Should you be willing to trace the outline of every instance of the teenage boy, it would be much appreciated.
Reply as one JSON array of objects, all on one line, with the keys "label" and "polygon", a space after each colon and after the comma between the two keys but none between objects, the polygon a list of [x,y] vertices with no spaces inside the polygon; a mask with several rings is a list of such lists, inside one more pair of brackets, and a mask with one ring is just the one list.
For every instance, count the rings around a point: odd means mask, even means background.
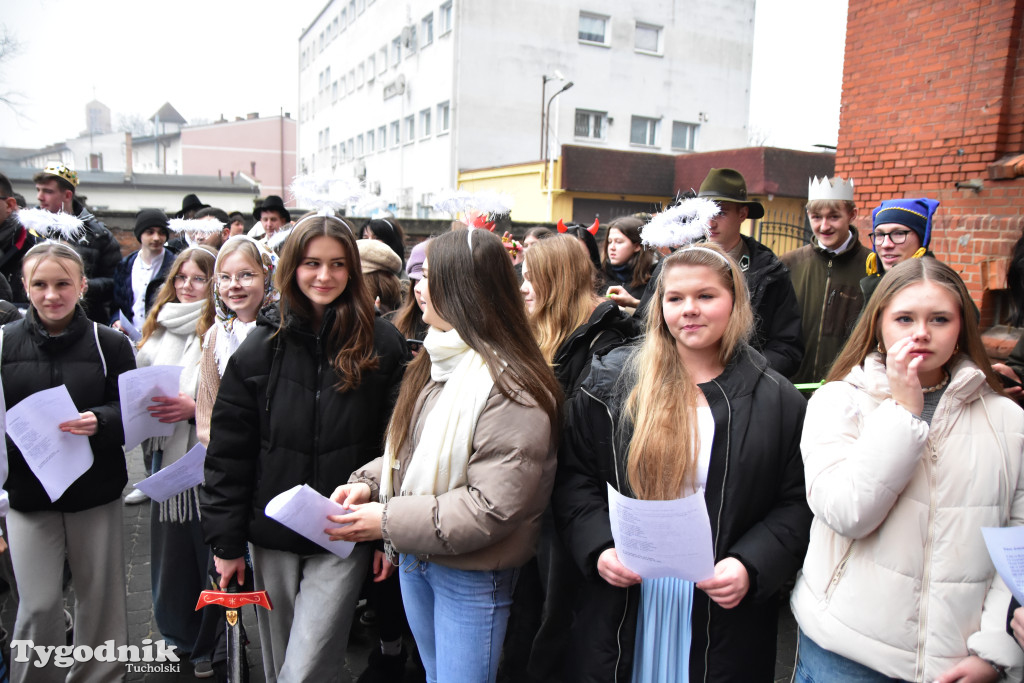
[{"label": "teenage boy", "polygon": [[121,260],[114,274],[114,294],[115,310],[112,322],[116,322],[122,313],[138,330],[142,328],[146,315],[167,275],[174,260],[174,253],[165,247],[170,235],[169,221],[165,213],[158,209],[144,209],[137,214],[134,233],[141,247]]},{"label": "teenage boy", "polygon": [[837,176],[831,181],[826,177],[809,180],[808,201],[805,208],[815,238],[813,242],[784,255],[780,258],[788,268],[801,310],[802,331],[805,353],[800,368],[789,378],[796,384],[822,381],[841,350],[861,311],[864,299],[860,286],[866,259],[871,252],[859,242],[857,230],[851,225],[857,214],[854,198],[854,182]]},{"label": "teenage boy", "polygon": [[941,202],[926,198],[884,200],[872,213],[873,230],[870,234],[873,251],[868,257],[866,263],[867,276],[861,280],[861,287],[866,305],[886,270],[909,258],[934,257],[928,249],[932,232],[933,215]]},{"label": "teenage boy", "polygon": [[75,194],[79,181],[77,173],[61,162],[53,162],[33,177],[37,193],[37,200],[41,208],[54,213],[62,212],[75,215],[82,221],[85,232],[81,239],[68,245],[78,252],[84,263],[88,287],[83,300],[89,319],[105,325],[111,316],[110,306],[113,296],[113,274],[122,257],[117,240],[104,224],[94,217],[85,205]]}]

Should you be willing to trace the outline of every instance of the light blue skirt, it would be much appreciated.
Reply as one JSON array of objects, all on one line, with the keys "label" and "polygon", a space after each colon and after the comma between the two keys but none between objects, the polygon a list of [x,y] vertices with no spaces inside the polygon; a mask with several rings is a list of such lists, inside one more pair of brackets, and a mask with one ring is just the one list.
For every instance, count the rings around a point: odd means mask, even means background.
[{"label": "light blue skirt", "polygon": [[632,677],[634,683],[657,681],[688,683],[690,650],[692,637],[691,624],[694,583],[674,578],[643,580],[641,585],[642,599],[637,628]]}]

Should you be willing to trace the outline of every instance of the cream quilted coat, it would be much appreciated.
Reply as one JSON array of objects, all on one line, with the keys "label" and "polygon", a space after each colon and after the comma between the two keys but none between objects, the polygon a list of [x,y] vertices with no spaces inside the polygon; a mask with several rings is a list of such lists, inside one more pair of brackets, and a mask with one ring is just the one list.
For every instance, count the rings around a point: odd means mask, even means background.
[{"label": "cream quilted coat", "polygon": [[978,367],[968,360],[958,361],[930,426],[892,401],[881,356],[871,353],[861,368],[855,368],[843,381],[826,384],[810,400],[801,443],[809,504],[814,514],[809,549],[792,598],[792,608],[802,631],[819,645],[889,676],[911,681],[931,681],[970,653],[1010,668],[1010,679],[1020,680],[1024,654],[1004,628],[1011,594],[993,570],[980,528],[1024,524],[1024,412],[1014,402],[993,392]]}]

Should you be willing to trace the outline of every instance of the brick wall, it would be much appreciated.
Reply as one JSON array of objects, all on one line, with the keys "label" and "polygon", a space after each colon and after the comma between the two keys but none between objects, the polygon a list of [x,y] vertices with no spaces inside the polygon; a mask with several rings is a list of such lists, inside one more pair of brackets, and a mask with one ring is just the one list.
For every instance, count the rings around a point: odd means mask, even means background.
[{"label": "brick wall", "polygon": [[[1006,258],[1024,228],[1024,178],[990,179],[989,168],[1008,155],[1024,153],[1024,61],[1021,57],[1021,29],[1024,0],[850,0],[836,174],[855,177],[861,228],[870,226],[870,210],[885,198],[925,196],[941,200],[932,247],[937,256],[959,270],[979,305],[985,290],[1005,287]],[[957,189],[956,182],[982,181],[981,190]]]}]

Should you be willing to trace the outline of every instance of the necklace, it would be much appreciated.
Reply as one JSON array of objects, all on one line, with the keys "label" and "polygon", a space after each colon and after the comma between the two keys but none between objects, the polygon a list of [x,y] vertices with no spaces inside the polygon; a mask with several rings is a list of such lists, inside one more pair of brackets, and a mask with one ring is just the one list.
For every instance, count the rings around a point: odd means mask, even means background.
[{"label": "necklace", "polygon": [[926,394],[933,393],[942,389],[947,385],[950,379],[949,373],[944,373],[943,379],[937,384],[933,386],[929,387],[922,387],[922,393]]}]

